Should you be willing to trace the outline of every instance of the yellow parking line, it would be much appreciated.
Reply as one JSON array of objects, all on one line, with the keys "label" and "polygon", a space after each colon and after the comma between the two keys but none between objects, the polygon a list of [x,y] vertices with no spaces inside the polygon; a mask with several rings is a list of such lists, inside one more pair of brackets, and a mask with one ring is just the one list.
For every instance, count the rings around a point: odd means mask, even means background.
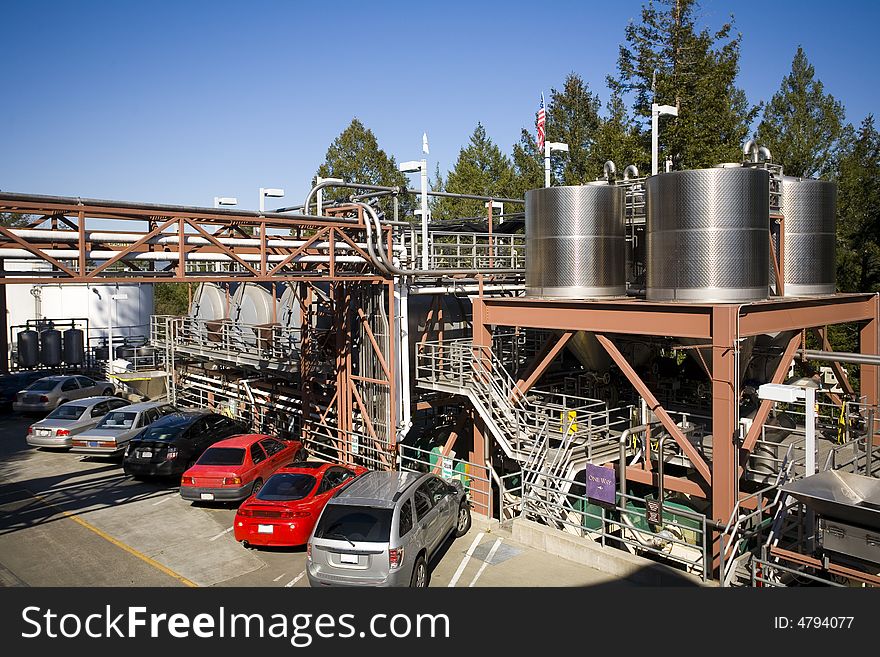
[{"label": "yellow parking line", "polygon": [[170,569],[146,555],[113,537],[79,517],[59,507],[53,503],[27,489],[20,489],[22,490],[45,505],[58,511],[66,517],[72,520],[81,526],[91,531],[107,541],[148,564],[167,575],[179,581],[189,587],[198,587],[199,585],[186,578]]}]

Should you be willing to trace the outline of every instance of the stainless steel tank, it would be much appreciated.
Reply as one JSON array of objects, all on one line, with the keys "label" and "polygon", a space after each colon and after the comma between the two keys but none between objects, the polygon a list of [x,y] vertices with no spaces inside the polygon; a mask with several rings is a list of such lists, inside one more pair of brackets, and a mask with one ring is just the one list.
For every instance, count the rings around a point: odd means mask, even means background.
[{"label": "stainless steel tank", "polygon": [[525,229],[526,233],[526,294],[530,296],[565,298],[591,298],[626,295],[624,191],[621,187],[606,184],[590,185],[564,186],[535,189],[526,193]]},{"label": "stainless steel tank", "polygon": [[766,170],[718,167],[709,169],[678,171],[653,176],[647,179],[647,222],[646,226],[647,278],[646,295],[649,300],[675,300],[695,302],[728,302],[760,300],[768,296],[769,272],[766,264],[769,260],[769,174]]},{"label": "stainless steel tank", "polygon": [[782,209],[784,217],[784,297],[834,294],[836,290],[836,211],[837,189],[836,183],[819,180],[784,176],[782,187]]}]

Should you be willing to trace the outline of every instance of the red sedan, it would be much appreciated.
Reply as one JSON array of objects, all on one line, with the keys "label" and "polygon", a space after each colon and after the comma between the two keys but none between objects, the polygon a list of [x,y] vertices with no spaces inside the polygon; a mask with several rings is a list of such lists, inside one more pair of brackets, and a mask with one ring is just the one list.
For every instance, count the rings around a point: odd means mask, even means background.
[{"label": "red sedan", "polygon": [[234,520],[234,537],[246,547],[250,545],[271,546],[297,546],[307,543],[315,524],[325,505],[334,493],[368,469],[358,466],[345,466],[316,462],[307,462],[284,467],[267,480],[262,488],[239,507]]},{"label": "red sedan", "polygon": [[306,458],[306,452],[300,441],[283,441],[267,435],[257,434],[244,434],[234,436],[216,443],[206,450],[191,468],[183,473],[179,491],[183,499],[194,501],[241,501],[260,490],[266,480],[278,469],[289,464]]}]

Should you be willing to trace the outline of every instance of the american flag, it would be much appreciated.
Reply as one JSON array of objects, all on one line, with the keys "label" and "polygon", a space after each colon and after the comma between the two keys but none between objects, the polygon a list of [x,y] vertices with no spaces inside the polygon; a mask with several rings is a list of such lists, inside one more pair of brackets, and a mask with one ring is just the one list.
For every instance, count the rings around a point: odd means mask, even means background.
[{"label": "american flag", "polygon": [[539,152],[543,152],[545,143],[545,110],[544,95],[542,92],[541,97],[541,103],[540,108],[537,114],[537,144]]}]

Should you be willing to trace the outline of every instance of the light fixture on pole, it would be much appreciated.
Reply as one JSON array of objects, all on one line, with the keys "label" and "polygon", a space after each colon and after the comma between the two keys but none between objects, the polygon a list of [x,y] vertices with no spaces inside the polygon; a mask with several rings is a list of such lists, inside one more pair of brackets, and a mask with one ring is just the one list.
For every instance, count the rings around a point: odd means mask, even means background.
[{"label": "light fixture on pole", "polygon": [[429,268],[428,246],[428,222],[429,214],[427,196],[428,188],[427,165],[427,159],[402,162],[398,168],[400,172],[408,174],[420,172],[421,184],[421,213],[422,252],[421,256],[422,268],[426,270]]},{"label": "light fixture on pole", "polygon": [[260,188],[259,191],[260,195],[259,204],[259,210],[262,214],[265,210],[265,198],[269,197],[274,198],[280,198],[285,196],[284,190],[279,188]]},{"label": "light fixture on pole", "polygon": [[805,405],[805,426],[804,439],[805,459],[804,464],[806,477],[816,473],[816,462],[815,458],[816,446],[815,428],[816,424],[816,388],[809,385],[803,386],[767,383],[759,386],[758,395],[759,399],[791,404],[802,399]]},{"label": "light fixture on pole", "polygon": [[652,165],[652,175],[657,175],[659,167],[658,161],[659,141],[659,116],[662,115],[678,116],[678,110],[675,106],[652,103],[651,109],[652,131],[652,145],[651,149]]},{"label": "light fixture on pole", "polygon": [[551,142],[545,142],[544,153],[544,163],[545,183],[545,187],[551,187],[551,151],[568,152],[569,148],[568,143]]},{"label": "light fixture on pole", "polygon": [[128,300],[128,295],[123,293],[121,294],[111,294],[109,298],[108,321],[108,361],[107,365],[108,369],[108,373],[113,374],[113,362],[115,359],[115,354],[113,345],[114,341],[113,328],[113,316],[116,309],[116,302],[119,300]]},{"label": "light fixture on pole", "polygon": [[236,206],[238,203],[237,198],[233,197],[214,197],[214,208],[219,208],[222,206]]}]

